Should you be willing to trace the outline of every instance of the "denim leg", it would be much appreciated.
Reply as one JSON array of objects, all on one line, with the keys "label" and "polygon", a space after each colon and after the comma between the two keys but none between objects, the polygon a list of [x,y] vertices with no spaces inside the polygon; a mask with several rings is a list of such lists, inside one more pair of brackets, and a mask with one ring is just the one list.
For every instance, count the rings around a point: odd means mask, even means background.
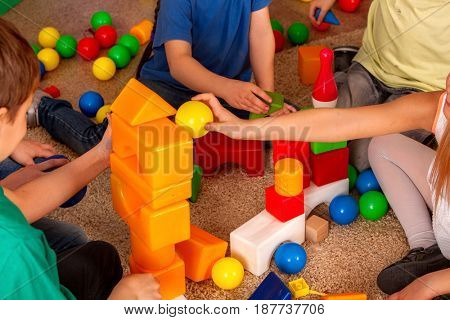
[{"label": "denim leg", "polygon": [[0,180],[2,180],[4,179],[11,174],[18,170],[24,167],[10,158],[6,158],[6,159],[0,162]]},{"label": "denim leg", "polygon": [[71,105],[68,101],[43,97],[38,108],[39,124],[46,129],[52,137],[66,145],[77,153],[82,154],[91,149],[100,142],[107,127],[108,122],[106,118],[101,124],[96,124],[83,114],[73,109]]}]

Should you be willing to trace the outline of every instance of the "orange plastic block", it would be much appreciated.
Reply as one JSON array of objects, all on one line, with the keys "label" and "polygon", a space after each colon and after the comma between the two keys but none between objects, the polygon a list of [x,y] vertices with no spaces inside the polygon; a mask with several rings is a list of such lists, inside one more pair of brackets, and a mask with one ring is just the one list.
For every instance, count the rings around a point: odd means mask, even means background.
[{"label": "orange plastic block", "polygon": [[175,114],[176,110],[157,94],[147,87],[135,79],[131,79],[113,103],[111,107],[112,112],[118,115],[130,125],[134,126],[155,120],[168,117]]},{"label": "orange plastic block", "polygon": [[145,44],[146,43],[150,40],[151,34],[154,24],[150,20],[144,19],[138,24],[132,27],[130,31],[130,34],[135,36],[139,41],[141,45]]},{"label": "orange plastic block", "polygon": [[313,84],[316,80],[320,70],[320,51],[327,47],[323,46],[299,46],[298,51],[298,72],[300,80],[304,84],[308,85]]},{"label": "orange plastic block", "polygon": [[228,246],[228,243],[191,224],[191,238],[188,240],[175,245],[177,254],[184,260],[186,268],[186,277],[193,281],[198,282],[211,278],[211,271],[214,264],[219,259],[224,257]]},{"label": "orange plastic block", "polygon": [[367,300],[367,295],[363,293],[342,293],[338,294],[334,294],[328,295],[322,297],[321,300]]},{"label": "orange plastic block", "polygon": [[186,292],[185,275],[185,268],[183,260],[177,256],[172,264],[166,268],[160,270],[156,270],[146,269],[139,265],[135,262],[133,256],[130,256],[130,270],[132,274],[141,273],[151,273],[156,279],[160,285],[160,292],[164,300],[171,300],[179,296],[184,294]]},{"label": "orange plastic block", "polygon": [[110,157],[110,163],[112,172],[115,178],[111,177],[111,183],[114,208],[124,220],[131,214],[137,213],[136,211],[145,206],[154,210],[162,208],[174,203],[190,198],[192,192],[190,176],[185,180],[168,186],[168,187],[157,189],[152,189],[146,181],[143,176],[139,174],[138,163],[136,157],[131,157],[124,159],[119,158],[116,154],[112,153]]},{"label": "orange plastic block", "polygon": [[176,254],[175,251],[175,245],[173,244],[167,246],[162,248],[155,251],[151,251],[147,244],[144,240],[140,238],[130,229],[131,247],[131,251],[134,259],[136,263],[146,269],[157,270],[165,268],[172,264],[174,262]]},{"label": "orange plastic block", "polygon": [[141,239],[146,245],[150,251],[155,251],[169,245],[178,243],[190,239],[190,212],[189,203],[186,201],[182,201],[155,211],[147,207],[144,207],[139,214],[130,216],[128,222],[131,232]]}]

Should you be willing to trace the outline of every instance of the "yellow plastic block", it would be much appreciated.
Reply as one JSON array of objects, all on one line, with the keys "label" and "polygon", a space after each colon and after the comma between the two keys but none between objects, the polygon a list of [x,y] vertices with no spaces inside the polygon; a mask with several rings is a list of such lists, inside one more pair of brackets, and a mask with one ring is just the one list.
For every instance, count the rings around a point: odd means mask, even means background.
[{"label": "yellow plastic block", "polygon": [[134,126],[155,120],[168,117],[174,115],[177,111],[158,95],[150,89],[135,79],[131,79],[113,103],[111,107],[112,112],[118,115],[130,125]]},{"label": "yellow plastic block", "polygon": [[137,264],[143,268],[153,270],[157,270],[165,268],[169,266],[174,262],[176,254],[175,251],[175,245],[173,244],[167,246],[162,248],[155,251],[151,251],[147,244],[144,240],[140,238],[130,229],[131,251],[134,259]]},{"label": "yellow plastic block", "polygon": [[145,206],[151,209],[156,210],[177,202],[190,198],[192,193],[191,178],[168,186],[168,187],[157,189],[153,189],[148,185],[143,176],[138,173],[138,163],[136,157],[129,157],[125,159],[119,158],[116,154],[112,153],[110,159],[111,170],[116,179],[111,178],[111,182],[114,208],[125,221],[128,216],[135,213],[137,208],[141,208]]},{"label": "yellow plastic block", "polygon": [[146,43],[150,40],[151,34],[154,24],[150,20],[144,19],[138,24],[132,27],[130,31],[130,34],[135,36],[139,41],[141,45],[145,44]]},{"label": "yellow plastic block", "polygon": [[275,165],[274,169],[275,191],[280,195],[287,197],[293,197],[299,195],[303,190],[303,167],[302,163],[298,160],[293,158],[284,158],[277,161]]},{"label": "yellow plastic block", "polygon": [[302,83],[307,85],[314,84],[315,80],[316,80],[320,70],[320,51],[327,47],[323,46],[299,46],[298,51],[298,72],[300,80]]},{"label": "yellow plastic block", "polygon": [[367,295],[363,293],[342,293],[338,294],[334,294],[328,295],[322,297],[321,300],[367,300]]},{"label": "yellow plastic block", "polygon": [[228,243],[191,224],[191,237],[189,240],[176,244],[176,253],[184,260],[186,268],[186,277],[193,281],[198,282],[211,278],[211,271],[214,264],[219,259],[224,257],[228,246]]},{"label": "yellow plastic block", "polygon": [[169,245],[178,243],[190,239],[190,214],[189,203],[186,201],[182,201],[155,211],[147,207],[143,208],[139,214],[131,216],[128,220],[128,222],[131,232],[144,241],[150,251],[155,251]]},{"label": "yellow plastic block", "polygon": [[185,275],[185,268],[183,260],[176,256],[174,261],[171,265],[166,268],[160,270],[156,270],[146,269],[137,264],[134,260],[133,256],[130,256],[130,270],[132,274],[141,273],[151,273],[156,279],[160,285],[160,292],[164,300],[171,300],[179,296],[184,294],[186,292]]}]

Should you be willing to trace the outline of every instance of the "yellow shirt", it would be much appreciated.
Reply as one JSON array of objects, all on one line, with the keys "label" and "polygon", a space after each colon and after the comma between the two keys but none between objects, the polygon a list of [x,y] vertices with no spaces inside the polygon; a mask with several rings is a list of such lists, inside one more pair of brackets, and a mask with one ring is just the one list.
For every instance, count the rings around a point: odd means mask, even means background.
[{"label": "yellow shirt", "polygon": [[438,0],[374,0],[371,5],[368,16],[368,24],[364,35],[362,47],[354,60],[360,63],[374,76],[388,86],[396,88],[408,87],[424,91],[437,91],[445,88],[445,80],[450,70],[450,1]]}]

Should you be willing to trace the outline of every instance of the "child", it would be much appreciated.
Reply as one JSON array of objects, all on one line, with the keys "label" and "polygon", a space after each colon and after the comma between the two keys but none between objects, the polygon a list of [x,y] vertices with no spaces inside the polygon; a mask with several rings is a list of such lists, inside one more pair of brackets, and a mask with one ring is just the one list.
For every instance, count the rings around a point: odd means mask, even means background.
[{"label": "child", "polygon": [[[194,100],[202,100],[209,104],[220,122],[207,125],[208,130],[220,132],[237,139],[280,140],[295,140],[328,142],[379,136],[373,139],[369,148],[369,157],[370,163],[389,202],[405,231],[411,250],[406,257],[383,270],[378,277],[378,286],[386,293],[391,294],[403,290],[392,298],[413,298],[429,299],[450,292],[450,217],[449,213],[450,175],[449,163],[450,151],[450,126],[446,125],[450,117],[450,74],[447,79],[446,92],[415,93],[381,105],[349,109],[317,109],[307,110],[275,118],[267,118],[249,121],[239,119],[222,107],[217,99],[211,94],[198,95]],[[435,133],[439,146],[437,152],[407,137],[396,133],[419,128]],[[429,213],[429,209],[433,211],[433,220]]]},{"label": "child", "polygon": [[[33,179],[23,180],[18,184],[12,180],[4,182],[0,190],[0,299],[107,299],[159,298],[158,285],[151,275],[135,275],[122,278],[122,268],[118,254],[114,247],[102,241],[94,241],[62,251],[57,255],[50,248],[42,231],[36,229],[28,224],[37,221],[64,202],[108,167],[111,147],[110,132],[107,131],[104,138],[94,149],[69,164],[60,159],[50,160],[35,166],[34,170],[40,172]],[[6,158],[14,152],[26,133],[26,112],[30,106],[33,94],[39,82],[39,67],[33,51],[27,42],[12,25],[0,19],[0,77],[1,81],[0,96],[0,161]],[[62,166],[46,175],[41,172],[56,166]]]},{"label": "child", "polygon": [[[370,105],[388,102],[410,93],[418,91],[426,92],[443,90],[450,60],[450,44],[448,40],[450,36],[450,3],[446,1],[425,1],[373,0],[368,15],[368,20],[361,48],[354,59],[350,67],[343,70],[336,70],[335,76],[339,91],[338,107],[352,107]],[[351,162],[361,171],[369,167],[367,151],[370,140],[365,139],[350,142]],[[321,23],[325,15],[337,0],[312,0],[310,7],[310,18],[313,23]],[[427,132],[423,130],[416,130],[405,134],[422,143],[431,142],[433,137]],[[316,8],[321,8],[320,16],[316,21],[314,14]]]},{"label": "child", "polygon": [[[221,0],[211,1],[189,0],[163,0],[157,6],[153,39],[148,48],[154,51],[146,50],[148,62],[145,58],[139,80],[176,108],[200,92],[212,92],[225,101],[227,107],[241,117],[248,118],[249,112],[266,113],[269,107],[255,96],[257,95],[269,102],[271,99],[263,90],[274,91],[274,38],[270,23],[268,6],[271,0]],[[30,126],[40,124],[56,139],[62,142],[81,155],[99,142],[107,126],[107,122],[97,125],[81,114],[74,111],[68,102],[45,97],[30,110]],[[282,113],[296,110],[286,105]],[[256,85],[250,82],[253,70]]]}]

